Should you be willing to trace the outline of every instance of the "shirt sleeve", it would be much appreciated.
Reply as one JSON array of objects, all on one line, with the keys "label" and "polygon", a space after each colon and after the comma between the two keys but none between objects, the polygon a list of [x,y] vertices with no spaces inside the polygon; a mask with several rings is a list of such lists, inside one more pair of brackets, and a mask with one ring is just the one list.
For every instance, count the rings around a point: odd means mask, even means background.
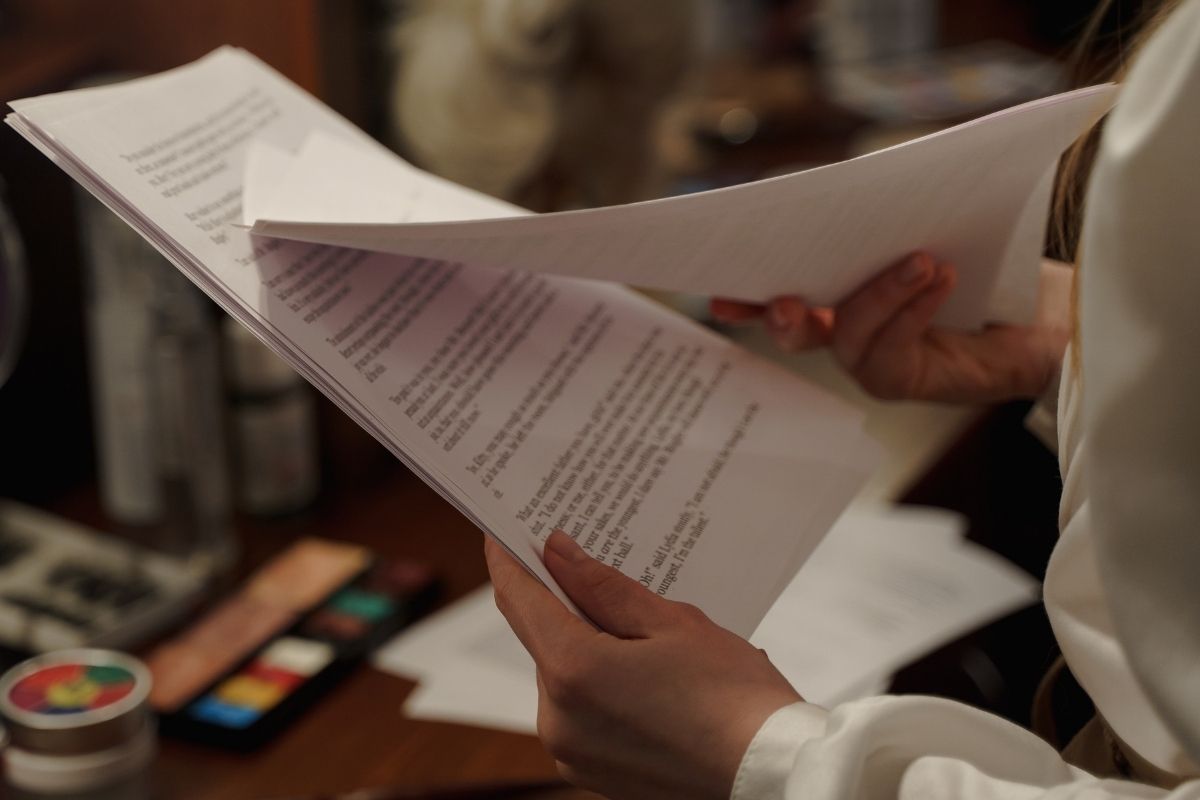
[{"label": "shirt sleeve", "polygon": [[[1200,758],[1200,401],[1200,152],[1200,0],[1184,2],[1137,60],[1106,128],[1088,196],[1081,272],[1083,423],[1087,443],[1086,484],[1096,558],[1114,629],[1133,675],[1171,738],[1197,763]],[[1129,744],[1141,747],[1137,730],[1117,731]]]},{"label": "shirt sleeve", "polygon": [[952,701],[928,697],[879,697],[838,706],[832,713],[803,702],[783,708],[765,722],[745,754],[732,791],[732,800],[841,800],[848,798],[893,798],[905,800],[1113,800],[1164,798],[1175,800],[1200,797],[1200,786],[1190,783],[1172,793],[1135,783],[1097,778],[1067,765],[1052,747],[1028,731],[991,714]]}]

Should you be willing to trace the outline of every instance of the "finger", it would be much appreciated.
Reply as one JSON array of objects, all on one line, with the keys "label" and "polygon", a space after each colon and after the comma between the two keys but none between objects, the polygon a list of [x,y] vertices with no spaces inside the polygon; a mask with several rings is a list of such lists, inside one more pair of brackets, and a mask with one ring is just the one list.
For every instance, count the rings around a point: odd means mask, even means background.
[{"label": "finger", "polygon": [[877,345],[872,349],[868,359],[891,357],[896,350],[911,346],[924,335],[938,311],[952,292],[957,282],[956,270],[949,264],[939,264],[933,281],[917,296],[892,317],[881,330],[877,338]]},{"label": "finger", "polygon": [[828,345],[832,330],[832,315],[828,309],[812,309],[801,298],[789,296],[773,299],[768,306],[767,313],[768,331],[779,348],[790,353]]},{"label": "finger", "polygon": [[539,581],[531,574],[499,544],[485,537],[485,554],[492,581],[497,606],[514,632],[536,662],[543,663],[555,654],[586,645],[588,640],[597,634],[588,624],[570,611]]},{"label": "finger", "polygon": [[664,600],[613,567],[601,563],[586,553],[571,537],[560,531],[554,531],[547,540],[544,555],[545,563],[551,574],[575,604],[597,625],[606,632],[621,638],[645,638],[649,636],[662,616]]},{"label": "finger", "polygon": [[929,254],[917,253],[903,260],[869,282],[838,306],[835,315],[832,348],[840,363],[850,371],[856,370],[881,328],[903,307],[916,297],[934,278],[935,266]]},{"label": "finger", "polygon": [[710,313],[715,320],[728,324],[737,324],[752,321],[762,317],[765,312],[765,306],[758,304],[754,304],[720,298],[711,298],[709,306]]}]

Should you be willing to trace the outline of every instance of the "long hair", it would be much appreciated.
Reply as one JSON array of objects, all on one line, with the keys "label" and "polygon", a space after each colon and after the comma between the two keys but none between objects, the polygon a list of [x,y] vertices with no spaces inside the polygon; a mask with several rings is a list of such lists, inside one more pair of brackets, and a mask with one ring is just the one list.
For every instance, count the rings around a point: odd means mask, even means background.
[{"label": "long hair", "polygon": [[[1097,66],[1097,51],[1102,49],[1101,34],[1105,19],[1120,8],[1120,0],[1103,0],[1084,26],[1070,57],[1073,84],[1082,85],[1105,82],[1121,83],[1143,45],[1180,4],[1181,0],[1160,0],[1147,2],[1131,25],[1120,27],[1117,33],[1118,42],[1113,55]],[[1050,255],[1064,261],[1078,263],[1078,251],[1088,177],[1097,152],[1104,122],[1103,118],[1068,149],[1060,160],[1052,208],[1048,247]]]},{"label": "long hair", "polygon": [[[1097,153],[1104,122],[1102,118],[1092,129],[1078,139],[1064,154],[1060,160],[1052,204],[1048,240],[1048,251],[1053,258],[1080,265],[1080,243],[1088,178]],[[1109,82],[1122,83],[1139,50],[1183,0],[1162,0],[1147,2],[1126,43],[1119,41],[1115,56],[1098,71],[1091,67],[1103,21],[1119,4],[1120,0],[1103,0],[1084,28],[1072,56],[1076,83]],[[1072,346],[1076,354],[1074,364],[1079,365],[1080,342],[1078,303],[1080,280],[1073,281],[1071,296]]]}]

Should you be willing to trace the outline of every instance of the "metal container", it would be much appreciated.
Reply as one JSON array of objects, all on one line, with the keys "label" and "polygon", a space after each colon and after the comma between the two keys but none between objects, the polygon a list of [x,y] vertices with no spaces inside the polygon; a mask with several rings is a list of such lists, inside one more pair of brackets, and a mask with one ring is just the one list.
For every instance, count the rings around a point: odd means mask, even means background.
[{"label": "metal container", "polygon": [[135,800],[146,796],[146,773],[155,752],[154,725],[147,701],[152,678],[143,663],[125,654],[100,649],[74,649],[45,654],[16,665],[0,679],[0,715],[6,728],[3,756],[6,786],[17,798],[66,798],[81,797]]}]

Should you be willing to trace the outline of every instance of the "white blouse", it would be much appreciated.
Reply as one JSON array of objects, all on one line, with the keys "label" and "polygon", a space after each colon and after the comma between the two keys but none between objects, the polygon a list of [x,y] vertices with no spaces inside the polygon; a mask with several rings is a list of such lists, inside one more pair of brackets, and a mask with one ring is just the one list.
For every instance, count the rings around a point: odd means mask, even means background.
[{"label": "white blouse", "polygon": [[[1089,192],[1082,249],[1081,290],[1082,369],[1075,369],[1068,353],[1058,410],[1060,464],[1064,481],[1060,521],[1062,534],[1050,561],[1045,586],[1045,606],[1068,665],[1116,736],[1142,760],[1173,775],[1200,776],[1200,555],[1200,202],[1200,0],[1185,0],[1138,58],[1104,133]],[[950,798],[1200,798],[1200,780],[1187,781],[1171,791],[1094,776],[1066,764],[1055,750],[1033,734],[993,715],[954,702],[926,697],[881,697],[826,710],[803,702],[782,709],[766,721],[742,759],[732,800],[879,798],[934,800]]]}]

